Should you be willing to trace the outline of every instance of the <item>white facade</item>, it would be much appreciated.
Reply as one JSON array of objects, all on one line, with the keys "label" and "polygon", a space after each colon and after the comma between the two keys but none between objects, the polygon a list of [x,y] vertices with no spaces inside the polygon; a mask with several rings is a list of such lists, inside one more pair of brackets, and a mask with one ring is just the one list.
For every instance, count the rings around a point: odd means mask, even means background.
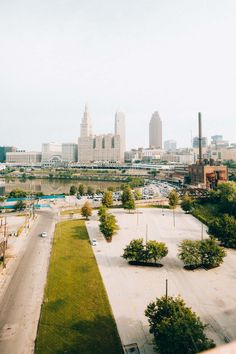
[{"label": "white facade", "polygon": [[[82,163],[97,162],[101,161],[112,162],[122,162],[124,158],[122,155],[121,136],[116,134],[112,134],[92,135],[92,130],[91,121],[87,106],[86,105],[81,125],[80,134],[78,141],[78,161]],[[120,127],[118,125],[117,129]]]},{"label": "white facade", "polygon": [[22,152],[18,151],[20,152],[7,152],[6,155],[6,162],[9,163],[30,164],[40,163],[43,155],[39,152]]},{"label": "white facade", "polygon": [[154,112],[151,118],[149,125],[149,147],[151,148],[162,149],[162,122],[158,112],[156,112],[158,111]]},{"label": "white facade", "polygon": [[50,159],[57,157],[55,158],[61,159],[62,155],[62,144],[60,143],[52,142],[50,143],[43,143],[42,146],[42,162],[46,162],[52,160]]},{"label": "white facade", "polygon": [[125,119],[125,114],[122,112],[116,112],[115,117],[115,135],[119,135],[120,136],[121,154],[121,161],[124,161],[124,154],[126,150],[126,138]]},{"label": "white facade", "polygon": [[77,162],[78,160],[78,145],[75,143],[63,143],[62,146],[62,160],[68,162]]}]

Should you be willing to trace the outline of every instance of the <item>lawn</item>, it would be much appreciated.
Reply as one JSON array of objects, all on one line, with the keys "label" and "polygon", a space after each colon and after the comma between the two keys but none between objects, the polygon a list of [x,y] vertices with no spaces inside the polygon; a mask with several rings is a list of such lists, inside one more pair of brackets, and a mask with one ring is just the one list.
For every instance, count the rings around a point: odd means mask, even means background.
[{"label": "lawn", "polygon": [[106,353],[113,354],[123,353],[120,340],[107,296],[88,237],[87,231],[83,220],[73,220],[59,223],[56,227],[47,283],[41,313],[35,349],[35,354],[62,353],[75,354],[104,354]]},{"label": "lawn", "polygon": [[81,213],[81,209],[79,208],[75,208],[77,209],[72,209],[61,211],[61,213],[59,213],[63,216],[64,215],[77,214]]}]

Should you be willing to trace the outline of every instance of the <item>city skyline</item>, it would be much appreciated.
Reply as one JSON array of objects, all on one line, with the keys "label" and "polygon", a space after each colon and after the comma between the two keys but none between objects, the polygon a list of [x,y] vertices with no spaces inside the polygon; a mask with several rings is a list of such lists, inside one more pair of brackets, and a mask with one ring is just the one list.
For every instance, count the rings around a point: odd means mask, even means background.
[{"label": "city skyline", "polygon": [[195,136],[197,132],[196,120],[197,112],[202,111],[205,136],[220,134],[233,143],[235,135],[236,109],[234,95],[236,88],[235,44],[234,35],[236,28],[236,3],[232,0],[223,2],[214,0],[193,2],[182,0],[178,2],[157,0],[120,2],[109,1],[71,1],[69,6],[65,2],[41,1],[37,6],[28,0],[12,5],[3,1],[0,6],[0,44],[2,49],[0,59],[0,116],[3,123],[0,136],[1,145],[14,145],[22,149],[39,150],[42,141],[76,141],[80,126],[80,119],[84,106],[84,102],[88,102],[95,130],[99,133],[112,131],[113,125],[113,114],[118,108],[126,113],[127,133],[127,149],[140,146],[148,146],[148,121],[153,111],[158,110],[163,120],[163,140],[175,139],[179,146],[190,146],[191,136]]}]

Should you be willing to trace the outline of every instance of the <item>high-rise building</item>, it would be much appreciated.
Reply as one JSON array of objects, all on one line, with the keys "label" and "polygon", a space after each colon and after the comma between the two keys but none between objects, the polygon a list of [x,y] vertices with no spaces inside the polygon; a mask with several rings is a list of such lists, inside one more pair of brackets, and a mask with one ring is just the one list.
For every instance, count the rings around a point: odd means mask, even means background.
[{"label": "high-rise building", "polygon": [[162,149],[162,122],[158,112],[156,110],[152,115],[149,125],[149,147],[151,148]]},{"label": "high-rise building", "polygon": [[122,112],[116,112],[115,117],[115,135],[119,135],[120,137],[120,141],[121,157],[121,161],[124,161],[124,154],[126,150],[126,139],[125,120],[125,114]]},{"label": "high-rise building", "polygon": [[164,150],[168,152],[169,151],[175,151],[177,147],[176,141],[174,140],[168,140],[164,142]]},{"label": "high-rise building", "polygon": [[85,105],[85,109],[82,120],[80,127],[80,137],[86,137],[92,135],[92,127],[90,115],[88,111],[88,107],[89,106]]},{"label": "high-rise building", "polygon": [[[120,162],[124,160],[124,158],[122,155],[121,140],[121,136],[116,134],[109,134],[93,135],[92,132],[91,121],[87,106],[86,105],[84,114],[82,120],[80,132],[80,136],[78,140],[78,161],[82,163],[97,162],[97,161],[116,162]],[[122,124],[120,123],[117,127],[122,133]]]},{"label": "high-rise building", "polygon": [[223,136],[221,135],[213,135],[215,136],[211,136],[211,143],[216,145],[221,142],[223,141]]},{"label": "high-rise building", "polygon": [[62,143],[62,160],[66,162],[77,162],[78,160],[78,144],[74,143]]}]

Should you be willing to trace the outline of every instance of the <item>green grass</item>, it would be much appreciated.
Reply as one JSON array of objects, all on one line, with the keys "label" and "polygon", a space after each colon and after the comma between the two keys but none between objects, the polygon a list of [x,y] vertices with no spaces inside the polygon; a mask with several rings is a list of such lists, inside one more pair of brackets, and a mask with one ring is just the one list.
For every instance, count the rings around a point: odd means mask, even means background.
[{"label": "green grass", "polygon": [[55,232],[46,288],[41,313],[35,349],[35,354],[60,354],[64,353],[73,354],[103,354],[107,353],[112,354],[118,354],[123,353],[119,336],[106,293],[88,237],[87,231],[83,220],[72,220],[57,224]]},{"label": "green grass", "polygon": [[78,214],[82,211],[81,210],[80,208],[75,208],[77,209],[73,209],[61,211],[60,215],[61,213],[62,217],[63,215]]}]

